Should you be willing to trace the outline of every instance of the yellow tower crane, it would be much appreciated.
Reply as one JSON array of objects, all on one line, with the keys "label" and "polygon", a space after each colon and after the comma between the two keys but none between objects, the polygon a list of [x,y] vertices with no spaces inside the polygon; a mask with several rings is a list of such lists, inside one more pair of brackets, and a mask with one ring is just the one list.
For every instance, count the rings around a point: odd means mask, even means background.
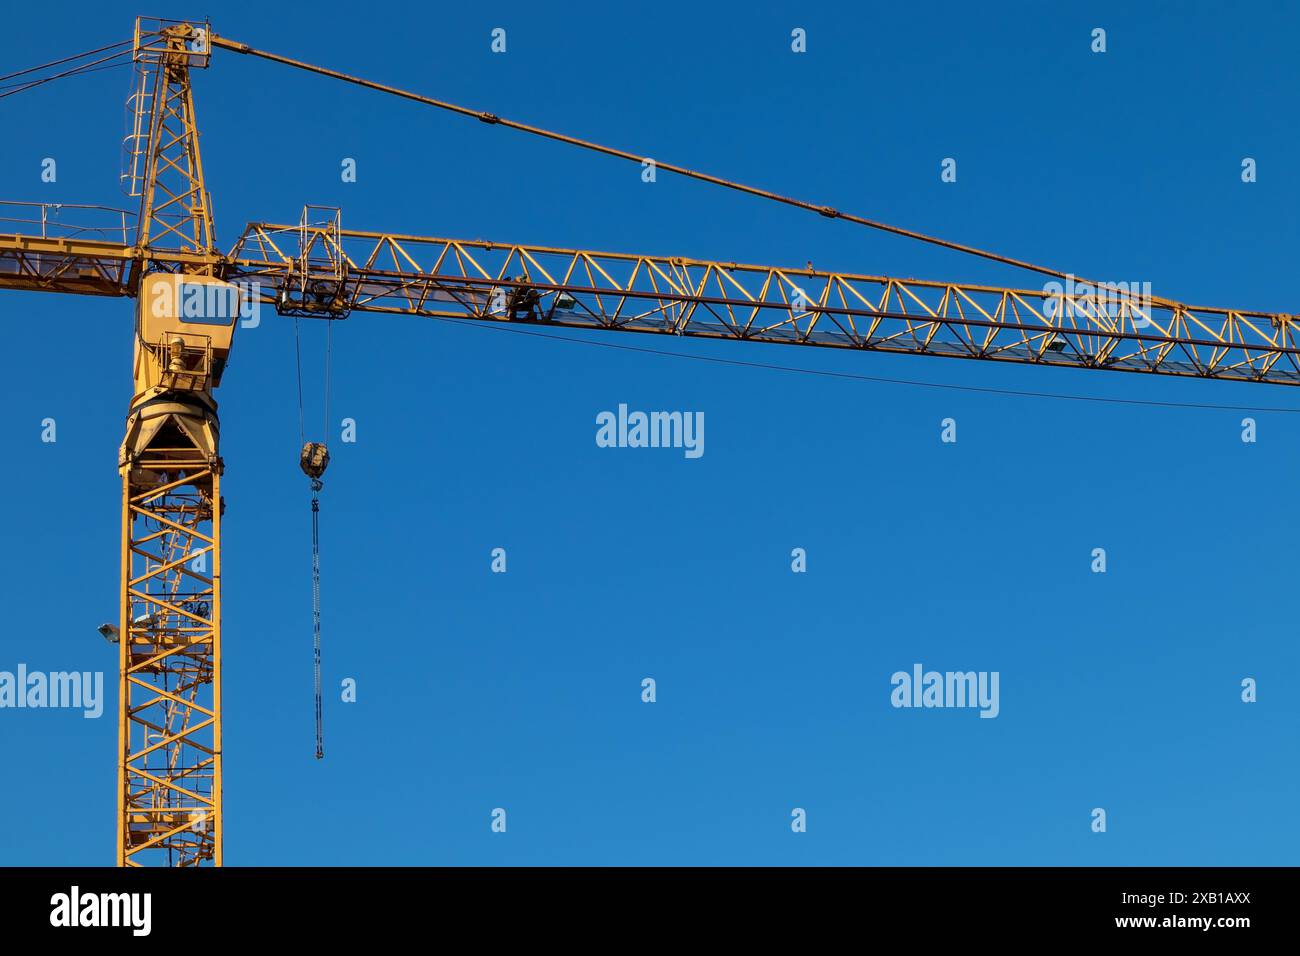
[{"label": "yellow tower crane", "polygon": [[[251,55],[527,133],[640,163],[640,156],[282,57],[212,34],[207,22],[139,19],[126,49],[135,65],[124,183],[140,203],[133,236],[125,217],[114,233],[58,228],[42,204],[6,204],[25,227],[0,234],[0,289],[136,298],[134,382],[118,464],[122,485],[120,649],[116,862],[124,866],[222,864],[221,518],[219,423],[214,391],[221,380],[241,310],[265,303],[282,315],[341,319],[357,311],[837,348],[1290,385],[1300,384],[1294,315],[1201,307],[1083,282],[1039,290],[701,260],[344,230],[339,211],[306,208],[299,224],[249,223],[228,254],[216,249],[189,71],[208,67],[213,48]],[[1061,279],[1070,275],[665,163],[658,169]],[[304,449],[304,470],[318,478],[324,449]]]}]

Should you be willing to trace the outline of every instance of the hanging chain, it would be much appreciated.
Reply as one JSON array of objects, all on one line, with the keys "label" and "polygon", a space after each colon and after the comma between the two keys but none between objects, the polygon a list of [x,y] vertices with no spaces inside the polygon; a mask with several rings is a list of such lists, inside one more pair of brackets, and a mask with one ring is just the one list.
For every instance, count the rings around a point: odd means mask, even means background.
[{"label": "hanging chain", "polygon": [[[319,498],[314,493],[312,501],[312,551],[314,657],[315,712],[316,732],[316,759],[323,759],[323,731],[320,624],[321,616],[320,591],[319,526]],[[313,491],[318,493],[321,484],[318,480],[313,480]]]},{"label": "hanging chain", "polygon": [[[323,487],[321,477],[329,464],[329,454],[325,443],[306,442],[301,349],[298,321],[295,317],[295,353],[298,389],[298,408],[300,428],[300,438],[303,442],[300,458],[300,467],[311,480],[312,496],[312,604],[316,751],[316,759],[323,759],[323,710],[321,652],[321,630],[319,504],[319,493]],[[330,414],[330,366],[332,350],[332,324],[327,329],[325,356],[325,376],[324,427],[327,434]]]}]

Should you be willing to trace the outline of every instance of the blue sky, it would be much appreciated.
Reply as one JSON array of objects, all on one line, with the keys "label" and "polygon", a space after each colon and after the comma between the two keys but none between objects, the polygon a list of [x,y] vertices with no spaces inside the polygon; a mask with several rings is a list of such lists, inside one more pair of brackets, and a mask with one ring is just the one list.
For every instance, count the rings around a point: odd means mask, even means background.
[{"label": "blue sky", "polygon": [[[313,759],[308,488],[299,470],[292,323],[274,317],[239,336],[223,388],[227,863],[240,864],[1287,864],[1297,861],[1295,509],[1288,504],[1300,458],[1300,415],[1258,412],[1258,442],[1240,441],[1242,412],[1058,401],[849,381],[626,352],[425,320],[354,316],[337,329],[333,416],[357,420],[357,443],[338,443],[322,500],[325,686],[356,678],[358,703],[326,699],[326,760]],[[1149,281],[1156,294],[1209,305],[1294,311],[1300,140],[1291,121],[1300,13],[1284,4],[932,4],[538,5],[308,5],[230,3],[212,21],[217,32],[252,45],[1099,279]],[[1023,274],[664,175],[644,185],[637,168],[219,50],[194,85],[221,246],[249,220],[296,222],[302,202],[340,206],[347,227],[1024,285]],[[93,628],[117,616],[118,446],[130,388],[131,306],[125,302],[5,292],[0,545],[0,669],[115,669],[116,655]],[[0,711],[0,864],[110,864],[113,848],[115,722],[68,711]],[[123,205],[117,182],[126,70],[71,79],[0,101],[0,197]],[[666,342],[668,351],[958,385],[1145,400],[1300,408],[1300,396],[1282,388],[728,343]],[[3,73],[127,37],[133,3],[11,5],[0,44]],[[704,412],[707,453],[597,448],[594,416],[619,406]],[[1000,672],[1000,715],[890,707],[891,673],[925,668]],[[509,573],[489,572],[494,547],[507,548]],[[808,573],[790,573],[793,547],[808,550]],[[1092,28],[1107,29],[1108,53],[1090,53]],[[1240,702],[1242,678],[1258,680],[1258,703]],[[58,182],[40,182],[42,158],[58,159]],[[507,30],[507,54],[489,52],[492,28]],[[58,443],[39,441],[44,417],[58,420]],[[942,158],[958,160],[958,182],[940,182]],[[357,159],[357,183],[339,181],[342,158]],[[1092,808],[1108,810],[1107,833],[1090,832]],[[807,30],[808,53],[790,52],[792,28]],[[958,420],[957,444],[939,442],[945,417]],[[507,808],[508,832],[490,832],[494,807]],[[808,832],[791,833],[793,807],[808,811]],[[1108,573],[1090,573],[1095,547],[1107,549]],[[1257,160],[1258,182],[1241,182],[1242,158]],[[658,701],[641,703],[642,678],[657,680]]]}]

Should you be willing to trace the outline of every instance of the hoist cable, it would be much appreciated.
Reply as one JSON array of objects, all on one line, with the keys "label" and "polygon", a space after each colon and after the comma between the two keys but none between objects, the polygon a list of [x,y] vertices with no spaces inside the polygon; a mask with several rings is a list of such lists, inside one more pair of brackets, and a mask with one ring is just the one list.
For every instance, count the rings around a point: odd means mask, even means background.
[{"label": "hoist cable", "polygon": [[0,76],[0,83],[21,76],[80,59],[133,43],[132,39],[128,39],[105,46],[55,60],[37,66]]},{"label": "hoist cable", "polygon": [[1244,405],[1169,401],[1023,390],[868,375],[763,362],[750,361],[640,346],[530,329],[514,325],[446,317],[441,317],[436,321],[470,328],[530,336],[551,341],[730,366],[807,375],[863,382],[1016,397],[1131,406],[1240,412],[1254,412],[1300,414],[1300,407]]},{"label": "hoist cable", "polygon": [[312,499],[312,642],[316,673],[316,761],[325,756],[325,725],[321,713],[321,563],[320,498],[313,494]]},{"label": "hoist cable", "polygon": [[334,322],[331,318],[326,321],[326,338],[324,384],[325,399],[324,404],[324,418],[322,434],[322,438],[327,440],[330,428],[330,412],[332,377],[331,367],[332,355],[332,333]]},{"label": "hoist cable", "polygon": [[[316,759],[323,759],[323,711],[321,647],[320,543],[319,524],[319,493],[323,486],[318,471],[310,471],[313,495],[311,503],[312,521],[312,606],[314,701],[315,715]],[[303,464],[306,471],[308,458],[308,448],[305,432],[305,407],[303,391],[301,324],[296,316],[294,322],[295,363],[300,440],[303,444]],[[327,332],[325,356],[325,426],[328,430],[330,365],[332,350],[332,324]]]},{"label": "hoist cable", "polygon": [[[319,499],[314,494],[312,503],[313,519],[313,615],[314,633],[317,759],[323,758],[323,734],[321,670],[319,557]],[[332,336],[333,322],[328,320],[326,334],[324,386],[325,395],[322,440],[326,439],[329,429],[331,382]],[[313,482],[313,491],[319,491],[321,483],[317,477]]]},{"label": "hoist cable", "polygon": [[[512,120],[491,113],[440,100],[254,48],[242,43],[213,35],[211,45],[243,54],[257,57],[420,103],[496,125],[640,164],[652,162],[656,169],[741,192],[771,201],[811,211],[832,219],[838,219],[954,251],[1056,278],[1083,283],[1088,281],[1072,274],[901,227],[841,211],[832,207],[810,202],[655,159],[642,153],[635,153]],[[1152,299],[1159,305],[1171,305],[1170,299]],[[1099,288],[1112,288],[1106,283],[1087,282]]]},{"label": "hoist cable", "polygon": [[[0,90],[6,91],[1,96],[7,96],[40,86],[49,80],[22,82],[0,86]],[[118,62],[81,69],[66,75],[71,76],[88,74],[131,65],[130,59],[125,59]],[[122,56],[128,55],[129,51],[123,51]]]},{"label": "hoist cable", "polygon": [[298,412],[300,431],[300,443],[306,443],[305,433],[301,354],[300,325],[298,317],[294,317],[295,348]]},{"label": "hoist cable", "polygon": [[[0,93],[0,98],[11,96],[59,79],[90,72],[94,72],[96,68],[103,69],[100,65],[121,57],[129,56],[130,50],[122,50],[102,58],[64,72],[15,84],[11,84]],[[132,61],[124,59],[117,63],[112,63],[108,66],[120,66],[127,65]]]}]

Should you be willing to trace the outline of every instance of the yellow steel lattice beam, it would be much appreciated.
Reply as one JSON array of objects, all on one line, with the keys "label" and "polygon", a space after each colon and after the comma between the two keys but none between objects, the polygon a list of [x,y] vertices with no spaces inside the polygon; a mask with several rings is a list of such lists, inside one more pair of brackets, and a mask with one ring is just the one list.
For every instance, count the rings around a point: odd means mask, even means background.
[{"label": "yellow steel lattice beam", "polygon": [[1293,385],[1300,385],[1300,351],[1291,314],[1192,306],[1108,289],[1029,289],[643,255],[353,231],[338,231],[337,245],[309,235],[313,249],[333,249],[337,261],[307,264],[298,253],[303,225],[250,224],[228,256],[228,277],[259,286],[261,302],[299,314],[344,315],[353,311],[510,322],[925,355]]}]

